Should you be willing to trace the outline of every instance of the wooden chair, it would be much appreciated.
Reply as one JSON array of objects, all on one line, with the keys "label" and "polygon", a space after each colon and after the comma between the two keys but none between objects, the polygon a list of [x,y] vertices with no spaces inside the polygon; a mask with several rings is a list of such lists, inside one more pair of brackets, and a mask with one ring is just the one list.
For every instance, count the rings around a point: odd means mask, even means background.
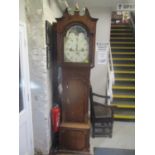
[{"label": "wooden chair", "polygon": [[[90,88],[90,112],[91,116],[92,132],[92,137],[112,137],[113,121],[113,111],[111,106],[107,105],[107,101],[110,97],[109,96],[105,96],[97,94],[92,92],[92,88]],[[105,103],[103,104],[99,103],[95,101],[94,102],[94,97],[99,98],[105,99]]]}]

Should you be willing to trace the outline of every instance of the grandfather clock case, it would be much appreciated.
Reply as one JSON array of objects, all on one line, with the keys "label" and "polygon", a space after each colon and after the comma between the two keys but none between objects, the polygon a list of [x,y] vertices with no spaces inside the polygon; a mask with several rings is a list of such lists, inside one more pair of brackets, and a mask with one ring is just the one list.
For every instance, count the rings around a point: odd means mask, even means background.
[{"label": "grandfather clock case", "polygon": [[95,42],[96,29],[96,25],[97,19],[90,16],[88,9],[86,9],[84,15],[80,15],[80,11],[75,11],[73,15],[70,15],[66,9],[62,17],[57,19],[57,21],[54,26],[56,40],[57,62],[61,68],[62,72],[62,84],[61,109],[61,116],[60,131],[59,140],[60,150],[67,152],[76,152],[89,153],[89,139],[90,125],[88,113],[89,92],[90,86],[90,71],[94,66]]}]

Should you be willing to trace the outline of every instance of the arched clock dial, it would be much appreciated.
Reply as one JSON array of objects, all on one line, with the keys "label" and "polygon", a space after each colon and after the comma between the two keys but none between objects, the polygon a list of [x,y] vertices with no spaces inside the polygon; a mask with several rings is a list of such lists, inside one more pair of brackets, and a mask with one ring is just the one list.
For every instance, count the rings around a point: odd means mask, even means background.
[{"label": "arched clock dial", "polygon": [[83,63],[88,63],[89,61],[89,44],[86,30],[83,27],[75,25],[76,26],[72,26],[67,32],[65,37],[64,38],[64,61],[66,62]]}]

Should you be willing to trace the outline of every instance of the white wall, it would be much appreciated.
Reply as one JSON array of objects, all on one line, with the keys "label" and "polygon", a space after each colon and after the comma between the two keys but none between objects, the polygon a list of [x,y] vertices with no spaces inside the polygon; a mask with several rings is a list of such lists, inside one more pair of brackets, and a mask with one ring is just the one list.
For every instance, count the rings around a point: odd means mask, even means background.
[{"label": "white wall", "polygon": [[43,3],[44,18],[44,20],[47,20],[52,23],[57,21],[54,19],[60,17],[62,16],[62,14],[55,1],[56,0],[50,0],[50,3],[49,0],[44,0]]},{"label": "white wall", "polygon": [[[90,8],[89,11],[92,17],[94,17],[98,18],[98,20],[96,30],[96,42],[99,42],[108,43],[110,39],[110,35],[111,19],[111,8],[94,9]],[[98,59],[97,61],[98,55],[98,54],[95,50],[95,67],[92,69],[91,74],[91,82],[93,89],[94,92],[101,94],[105,94],[107,81],[107,64],[98,64]]]},{"label": "white wall", "polygon": [[25,0],[20,0],[19,3],[19,21],[21,22],[25,22],[25,8],[24,10],[25,4]]}]

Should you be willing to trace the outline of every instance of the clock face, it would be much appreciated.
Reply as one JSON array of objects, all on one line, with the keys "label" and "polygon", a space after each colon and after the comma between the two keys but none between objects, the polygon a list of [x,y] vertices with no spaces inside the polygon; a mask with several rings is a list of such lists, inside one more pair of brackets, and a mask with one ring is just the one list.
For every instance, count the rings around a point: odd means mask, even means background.
[{"label": "clock face", "polygon": [[72,26],[67,32],[65,37],[64,38],[64,61],[66,62],[83,63],[89,63],[89,41],[86,30],[82,27],[78,25],[74,26]]}]

